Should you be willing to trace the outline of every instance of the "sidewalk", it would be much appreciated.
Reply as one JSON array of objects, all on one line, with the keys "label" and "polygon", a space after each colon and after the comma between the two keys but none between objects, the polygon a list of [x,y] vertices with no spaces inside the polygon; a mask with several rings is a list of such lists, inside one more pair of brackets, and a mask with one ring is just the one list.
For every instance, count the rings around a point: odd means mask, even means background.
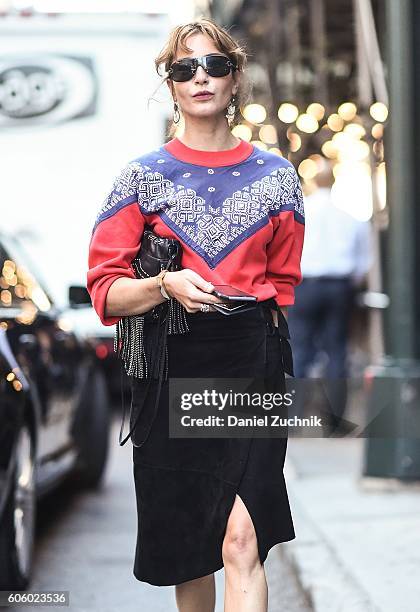
[{"label": "sidewalk", "polygon": [[403,484],[399,481],[361,478],[363,455],[365,439],[349,438],[289,438],[285,470],[285,474],[297,538],[282,545],[286,555],[295,567],[303,588],[307,593],[316,612],[395,612],[399,610],[418,610],[420,596],[420,483]]}]

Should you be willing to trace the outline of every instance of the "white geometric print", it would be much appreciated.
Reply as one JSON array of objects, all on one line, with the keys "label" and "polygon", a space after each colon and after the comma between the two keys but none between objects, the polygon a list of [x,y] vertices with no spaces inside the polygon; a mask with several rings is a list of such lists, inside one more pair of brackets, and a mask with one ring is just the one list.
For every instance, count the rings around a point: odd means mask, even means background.
[{"label": "white geometric print", "polygon": [[155,212],[163,207],[172,197],[175,191],[172,181],[165,179],[161,173],[154,171],[147,171],[142,173],[142,178],[139,177],[138,194],[138,200],[148,212]]},{"label": "white geometric print", "polygon": [[130,162],[120,173],[115,179],[113,183],[113,186],[109,194],[105,199],[101,208],[96,218],[95,226],[103,215],[110,211],[119,204],[127,200],[135,201],[137,197],[137,190],[139,183],[139,179],[138,174],[142,169],[141,165],[137,162]]},{"label": "white geometric print", "polygon": [[294,209],[301,217],[305,218],[304,209],[304,202],[303,195],[297,171],[292,167],[285,168],[279,169],[280,178],[282,190],[282,205],[286,206],[292,201]]}]

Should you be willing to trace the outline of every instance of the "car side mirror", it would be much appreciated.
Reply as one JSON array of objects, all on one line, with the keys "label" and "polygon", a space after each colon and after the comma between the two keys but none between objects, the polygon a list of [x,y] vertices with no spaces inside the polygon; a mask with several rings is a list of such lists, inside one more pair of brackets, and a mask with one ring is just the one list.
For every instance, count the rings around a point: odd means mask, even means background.
[{"label": "car side mirror", "polygon": [[87,305],[92,306],[91,299],[87,288],[84,286],[71,285],[68,290],[68,300],[71,307],[83,306]]}]

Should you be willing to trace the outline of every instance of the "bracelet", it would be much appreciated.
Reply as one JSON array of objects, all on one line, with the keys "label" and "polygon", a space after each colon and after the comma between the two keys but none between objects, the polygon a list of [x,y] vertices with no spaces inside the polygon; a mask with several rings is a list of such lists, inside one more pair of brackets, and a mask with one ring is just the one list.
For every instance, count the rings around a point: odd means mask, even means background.
[{"label": "bracelet", "polygon": [[162,276],[161,283],[161,292],[163,296],[167,299],[171,299],[172,296],[169,295],[167,291],[166,287],[164,283],[164,276]]},{"label": "bracelet", "polygon": [[164,286],[163,285],[163,281],[164,277],[168,271],[169,270],[161,270],[161,272],[154,278],[156,278],[157,286],[158,286],[163,297],[169,301],[170,297],[167,292]]}]

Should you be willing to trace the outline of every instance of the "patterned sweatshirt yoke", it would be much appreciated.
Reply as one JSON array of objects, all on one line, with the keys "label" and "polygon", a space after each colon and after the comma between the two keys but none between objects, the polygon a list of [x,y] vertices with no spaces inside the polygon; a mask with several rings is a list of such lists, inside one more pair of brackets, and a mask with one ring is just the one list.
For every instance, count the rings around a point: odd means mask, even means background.
[{"label": "patterned sweatshirt yoke", "polygon": [[91,236],[87,285],[94,306],[104,324],[115,324],[120,317],[105,317],[106,292],[117,277],[135,277],[130,263],[141,245],[141,237],[146,224],[161,236],[177,238],[183,245],[182,266],[192,269],[214,284],[230,284],[263,300],[273,297],[280,306],[294,303],[294,286],[301,281],[300,261],[304,236],[304,207],[302,191],[296,170],[288,160],[274,153],[262,150],[243,140],[233,149],[221,151],[203,151],[190,148],[175,138],[168,143],[129,162],[118,175],[96,218]]}]

